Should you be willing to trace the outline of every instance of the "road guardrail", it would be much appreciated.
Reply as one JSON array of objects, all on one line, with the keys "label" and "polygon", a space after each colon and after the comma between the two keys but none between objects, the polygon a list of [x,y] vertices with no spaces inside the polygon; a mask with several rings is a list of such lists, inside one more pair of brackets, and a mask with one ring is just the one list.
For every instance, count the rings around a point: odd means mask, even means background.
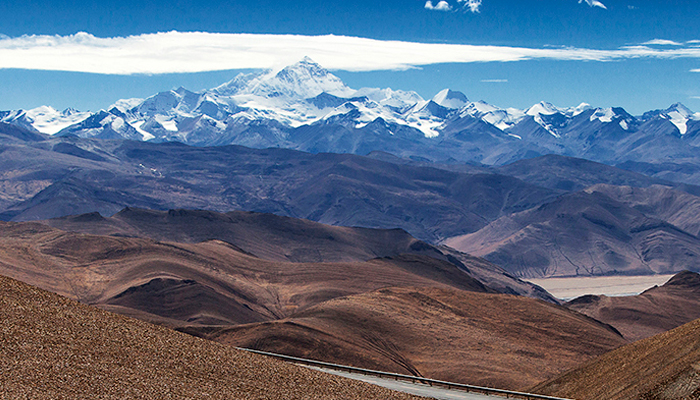
[{"label": "road guardrail", "polygon": [[258,350],[237,347],[237,349],[253,353],[267,356],[291,362],[337,370],[362,374],[397,380],[410,381],[414,383],[422,383],[427,385],[444,387],[448,389],[453,389],[490,395],[494,395],[509,398],[528,400],[572,400],[567,399],[542,395],[485,387],[444,381],[418,376],[392,373],[336,364],[285,355]]}]

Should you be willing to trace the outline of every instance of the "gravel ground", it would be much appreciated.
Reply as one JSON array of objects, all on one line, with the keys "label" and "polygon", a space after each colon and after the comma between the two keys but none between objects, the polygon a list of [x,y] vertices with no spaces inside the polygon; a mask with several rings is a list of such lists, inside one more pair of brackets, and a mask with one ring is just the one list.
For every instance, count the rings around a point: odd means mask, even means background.
[{"label": "gravel ground", "polygon": [[540,384],[530,390],[530,392],[573,399],[598,400],[700,400],[700,318],[667,332],[627,345],[603,355],[554,379]]},{"label": "gravel ground", "polygon": [[0,399],[287,399],[420,399],[413,396],[352,380],[311,370],[268,358],[242,352],[227,346],[192,337],[181,333],[93,308],[5,277],[0,277]]}]

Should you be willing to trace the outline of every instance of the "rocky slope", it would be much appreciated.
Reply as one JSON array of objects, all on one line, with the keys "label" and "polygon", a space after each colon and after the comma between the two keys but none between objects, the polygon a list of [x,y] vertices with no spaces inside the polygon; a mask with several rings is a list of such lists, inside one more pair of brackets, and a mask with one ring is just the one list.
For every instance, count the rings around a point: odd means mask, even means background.
[{"label": "rocky slope", "polygon": [[0,275],[0,340],[3,344],[0,354],[0,396],[6,398],[65,398],[102,399],[106,397],[141,399],[164,398],[259,399],[412,399],[416,397],[390,391],[379,387],[318,372],[294,365],[239,351],[229,347],[93,308]]},{"label": "rocky slope", "polygon": [[560,397],[595,400],[647,399],[652,400],[687,400],[700,398],[700,320],[696,320],[670,331],[627,345],[593,360],[558,377],[533,388],[533,392]]}]

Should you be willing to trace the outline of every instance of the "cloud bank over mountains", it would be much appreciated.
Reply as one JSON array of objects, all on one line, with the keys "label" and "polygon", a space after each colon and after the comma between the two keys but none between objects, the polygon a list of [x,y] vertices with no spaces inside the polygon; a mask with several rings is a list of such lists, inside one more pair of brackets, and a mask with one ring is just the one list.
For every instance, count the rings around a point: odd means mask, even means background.
[{"label": "cloud bank over mountains", "polygon": [[279,69],[308,56],[332,70],[360,71],[403,70],[434,64],[448,63],[511,62],[527,60],[563,60],[607,62],[628,59],[655,59],[700,58],[700,48],[689,41],[686,45],[654,47],[650,45],[661,44],[659,38],[643,44],[607,50],[567,47],[557,48],[530,48],[522,47],[424,43],[379,40],[357,37],[328,35],[320,36],[254,34],[231,34],[172,31],[168,32],[125,37],[99,38],[83,32],[67,36],[32,35],[15,38],[0,38],[0,69],[15,69],[68,71],[120,75],[143,74],[184,73],[241,69]]}]

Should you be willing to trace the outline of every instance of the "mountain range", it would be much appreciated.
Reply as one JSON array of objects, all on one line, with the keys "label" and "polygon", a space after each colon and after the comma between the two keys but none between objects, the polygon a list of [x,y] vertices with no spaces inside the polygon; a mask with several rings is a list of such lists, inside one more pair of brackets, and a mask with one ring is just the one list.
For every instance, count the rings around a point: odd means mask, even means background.
[{"label": "mountain range", "polygon": [[447,88],[426,101],[415,92],[372,88],[350,89],[338,78],[310,59],[305,59],[276,73],[269,71],[239,75],[230,81],[212,89],[194,92],[181,88],[159,93],[146,99],[121,99],[106,110],[84,112],[68,109],[60,112],[46,106],[30,110],[0,111],[0,121],[43,134],[108,139],[118,138],[154,142],[175,141],[198,146],[209,146],[235,144],[256,148],[281,147],[315,153],[327,152],[365,155],[373,151],[389,152],[400,157],[446,163],[465,162],[500,165],[548,154],[557,154],[588,159],[668,179],[700,184],[700,163],[696,149],[700,142],[700,115],[677,103],[664,110],[649,111],[634,117],[621,108],[597,108],[586,104],[564,109],[543,101],[527,109],[501,108],[479,101],[470,101],[465,94]]},{"label": "mountain range", "polygon": [[19,128],[6,125],[7,131],[0,126],[2,149],[0,163],[6,173],[2,179],[5,189],[0,198],[0,219],[17,221],[43,219],[94,212],[111,215],[128,206],[163,210],[185,208],[227,212],[233,210],[256,211],[312,220],[333,225],[404,229],[419,239],[433,241],[478,229],[494,219],[512,212],[527,209],[557,195],[556,191],[535,186],[511,177],[491,172],[475,173],[453,172],[422,165],[405,165],[348,154],[313,154],[283,149],[252,149],[239,146],[193,147],[177,143],[154,143],[131,141],[51,137],[36,141],[19,139],[14,135]]},{"label": "mountain range", "polygon": [[[700,202],[700,187],[653,177],[596,162],[557,155],[544,156],[495,167],[466,164],[443,164],[407,159],[376,151],[367,156],[325,153],[315,154],[286,149],[255,149],[238,146],[197,147],[175,142],[155,143],[117,139],[91,139],[43,135],[15,125],[0,123],[0,165],[4,171],[0,179],[0,219],[16,221],[41,220],[96,212],[108,218],[126,207],[157,210],[197,209],[225,213],[237,210],[276,214],[334,225],[386,229],[401,228],[416,238],[434,245],[447,243],[463,253],[473,253],[495,263],[514,276],[529,277],[578,275],[672,273],[686,269],[697,271],[695,259],[700,253],[700,223],[695,210]],[[287,261],[314,261],[313,252],[291,254]],[[212,239],[201,233],[199,240]],[[126,231],[137,229],[138,222]]]}]

